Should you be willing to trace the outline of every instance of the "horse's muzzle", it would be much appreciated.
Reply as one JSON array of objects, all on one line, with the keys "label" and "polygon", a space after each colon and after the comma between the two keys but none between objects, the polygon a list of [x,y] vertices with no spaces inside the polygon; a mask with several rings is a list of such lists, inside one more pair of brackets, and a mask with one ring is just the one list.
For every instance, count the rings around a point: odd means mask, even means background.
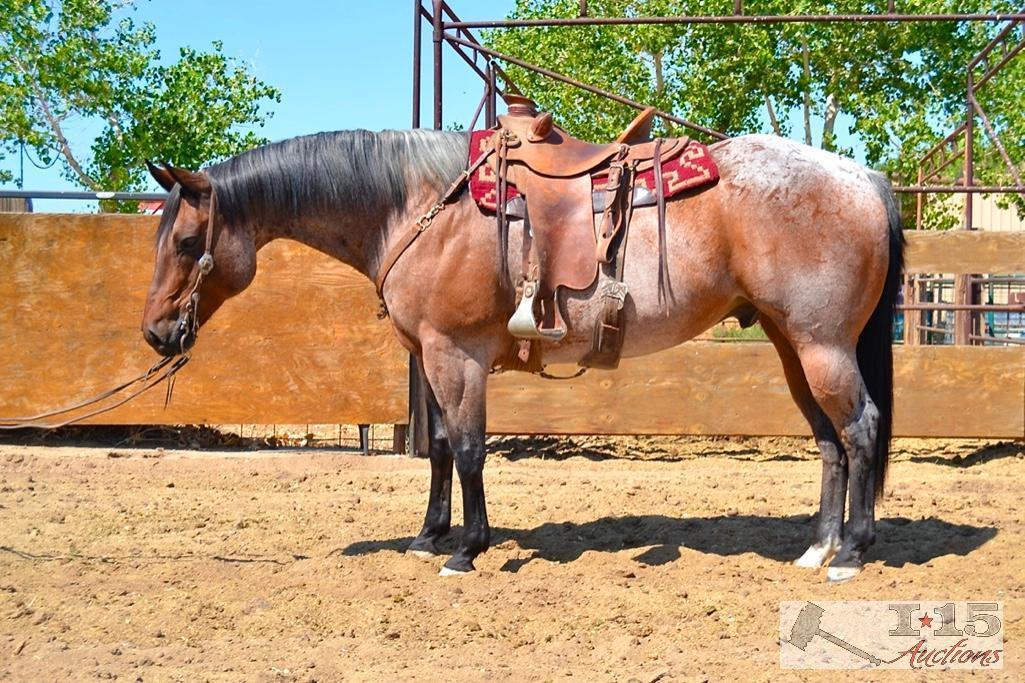
[{"label": "horse's muzzle", "polygon": [[143,335],[147,343],[159,354],[166,357],[177,355],[191,349],[196,340],[196,336],[183,325],[181,320],[165,321],[143,326]]}]

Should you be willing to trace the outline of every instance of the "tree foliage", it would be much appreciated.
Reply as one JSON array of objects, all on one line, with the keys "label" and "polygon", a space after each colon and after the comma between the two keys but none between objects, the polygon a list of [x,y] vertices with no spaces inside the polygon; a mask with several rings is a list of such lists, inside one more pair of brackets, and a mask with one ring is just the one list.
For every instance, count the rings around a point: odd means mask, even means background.
[{"label": "tree foliage", "polygon": [[[138,23],[132,19],[133,0],[0,0],[0,145],[10,154],[23,142],[46,164],[59,157],[67,178],[91,190],[138,190],[146,187],[145,159],[155,159],[193,168],[265,142],[253,129],[263,126],[269,114],[261,108],[266,101],[281,101],[278,90],[256,79],[243,64],[225,55],[218,41],[206,53],[184,46],[176,63],[163,63],[155,46],[155,27],[150,23]],[[68,129],[96,131],[89,148],[78,147],[68,138]]]},{"label": "tree foliage", "polygon": [[[965,120],[966,111],[966,65],[1004,25],[987,23],[820,23],[522,28],[486,32],[484,40],[496,49],[731,135],[753,132],[772,132],[849,155],[837,139],[855,141],[864,151],[867,163],[913,184],[920,156]],[[594,140],[613,138],[636,111],[517,67],[507,69],[516,83],[575,134]],[[979,99],[1013,159],[1025,160],[1025,56],[1013,61],[979,92]],[[724,0],[590,0],[589,16],[719,15],[732,13],[732,4]],[[886,11],[882,0],[750,0],[744,4],[747,14],[859,14]],[[898,9],[906,13],[1018,11],[1019,2],[996,0],[900,0]],[[976,172],[976,183],[1007,183],[1010,175],[979,124],[976,141],[980,162]],[[518,0],[512,18],[575,17],[580,9],[577,0]],[[951,181],[963,169],[955,167],[944,180]],[[838,137],[837,125],[850,129]]]}]

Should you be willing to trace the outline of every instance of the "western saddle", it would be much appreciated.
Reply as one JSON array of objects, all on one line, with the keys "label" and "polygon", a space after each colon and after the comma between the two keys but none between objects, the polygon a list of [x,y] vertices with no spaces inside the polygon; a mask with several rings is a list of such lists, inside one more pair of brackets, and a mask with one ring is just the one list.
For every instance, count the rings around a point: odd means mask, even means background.
[{"label": "western saddle", "polygon": [[[490,154],[487,162],[496,175],[499,199],[506,196],[506,184],[512,184],[523,197],[524,240],[521,299],[507,327],[512,335],[525,340],[561,340],[567,332],[558,301],[559,289],[584,290],[592,287],[602,267],[610,278],[601,287],[602,312],[592,335],[592,349],[581,364],[590,367],[613,368],[618,365],[623,339],[623,326],[620,317],[627,291],[622,279],[626,232],[634,206],[659,205],[660,253],[664,257],[664,193],[660,166],[681,153],[689,141],[685,138],[650,140],[655,108],[644,109],[611,144],[593,144],[576,139],[554,124],[551,113],[538,113],[532,100],[507,94],[508,114],[499,118],[499,125],[493,136],[495,154]],[[634,184],[635,174],[655,170],[654,192]],[[497,211],[503,240],[510,208],[500,200]],[[521,343],[520,356],[525,363],[530,348]]]},{"label": "western saddle", "polygon": [[592,144],[576,139],[554,124],[551,113],[538,113],[534,102],[522,96],[505,95],[508,111],[495,129],[484,133],[477,155],[426,213],[421,216],[385,255],[374,282],[386,316],[383,293],[386,279],[393,266],[471,179],[488,165],[490,178],[497,188],[495,205],[504,260],[510,217],[523,219],[522,280],[518,285],[519,302],[507,325],[510,333],[521,340],[515,358],[501,366],[536,371],[542,367],[535,340],[560,341],[568,331],[558,304],[559,289],[586,290],[596,283],[600,269],[607,275],[599,289],[602,309],[592,336],[592,348],[580,364],[585,367],[617,368],[623,344],[623,326],[620,315],[628,292],[622,278],[626,236],[634,207],[658,205],[660,299],[669,292],[666,255],[664,163],[684,160],[688,138],[649,139],[655,108],[644,109],[612,144]]}]

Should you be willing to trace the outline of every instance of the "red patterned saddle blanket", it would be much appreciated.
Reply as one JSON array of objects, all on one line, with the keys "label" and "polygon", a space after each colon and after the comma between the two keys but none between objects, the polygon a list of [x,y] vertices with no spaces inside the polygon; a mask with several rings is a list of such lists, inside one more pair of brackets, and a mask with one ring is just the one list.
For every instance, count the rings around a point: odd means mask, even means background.
[{"label": "red patterned saddle blanket", "polygon": [[[685,191],[713,184],[719,179],[719,171],[705,144],[690,139],[682,153],[662,163],[663,190],[667,199]],[[470,193],[480,208],[490,211],[497,211],[497,181],[494,169],[488,164],[482,164],[469,179]],[[634,182],[634,207],[655,205],[655,175],[653,167],[636,174]],[[473,163],[491,144],[492,129],[472,131],[469,149],[469,161]],[[599,214],[603,209],[603,194],[608,176],[607,168],[592,175],[592,186],[594,211]],[[520,192],[510,183],[507,187],[507,202],[520,196]]]}]

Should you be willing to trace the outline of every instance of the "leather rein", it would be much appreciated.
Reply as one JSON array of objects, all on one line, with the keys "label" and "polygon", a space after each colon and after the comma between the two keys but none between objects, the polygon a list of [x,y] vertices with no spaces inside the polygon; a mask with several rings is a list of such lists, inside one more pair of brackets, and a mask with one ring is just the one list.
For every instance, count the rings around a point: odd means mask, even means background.
[{"label": "leather rein", "polygon": [[[180,354],[163,358],[141,374],[93,397],[61,408],[31,416],[0,418],[0,431],[29,428],[53,429],[69,425],[113,410],[144,393],[166,380],[168,384],[165,399],[165,409],[170,400],[174,384],[174,376],[190,361],[191,355],[185,350],[185,340],[190,334],[195,340],[199,329],[198,312],[201,284],[214,268],[213,246],[214,221],[216,213],[216,194],[211,184],[210,208],[206,232],[204,253],[197,262],[197,275],[179,312],[178,326],[180,330]],[[49,418],[67,414],[86,407],[98,404],[127,390],[135,386],[133,391],[106,405],[102,405],[81,415],[52,422],[44,422]]]}]

